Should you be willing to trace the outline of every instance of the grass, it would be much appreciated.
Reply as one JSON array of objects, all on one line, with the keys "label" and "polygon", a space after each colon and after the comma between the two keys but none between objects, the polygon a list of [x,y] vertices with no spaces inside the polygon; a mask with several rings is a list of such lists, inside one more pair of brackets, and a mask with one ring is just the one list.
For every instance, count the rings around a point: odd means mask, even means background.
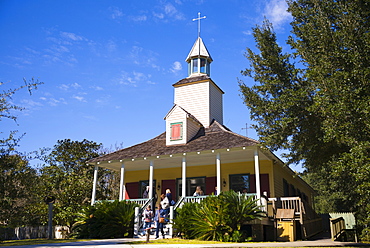
[{"label": "grass", "polygon": [[[148,242],[151,244],[223,244],[226,242],[210,241],[195,240],[185,239],[174,238],[170,239],[160,239],[154,240],[156,239],[152,239]],[[138,241],[128,242],[125,244],[145,244],[146,242],[145,240],[142,240]]]},{"label": "grass", "polygon": [[72,242],[87,241],[91,239],[51,239],[53,240],[47,239],[24,239],[22,240],[8,240],[0,242],[0,247],[3,246],[14,246],[33,245],[43,244],[60,243],[65,243]]}]

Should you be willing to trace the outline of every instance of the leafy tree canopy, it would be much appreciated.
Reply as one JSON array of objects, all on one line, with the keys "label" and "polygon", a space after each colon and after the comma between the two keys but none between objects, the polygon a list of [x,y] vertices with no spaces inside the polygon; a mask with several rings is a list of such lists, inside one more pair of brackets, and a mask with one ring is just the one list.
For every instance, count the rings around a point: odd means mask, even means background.
[{"label": "leafy tree canopy", "polygon": [[363,224],[370,223],[370,199],[368,193],[370,189],[370,115],[370,32],[370,2],[360,0],[346,1],[330,0],[288,0],[289,10],[293,17],[291,36],[286,40],[292,52],[284,52],[278,44],[272,25],[266,19],[262,26],[254,27],[253,33],[258,53],[249,48],[245,55],[251,65],[242,74],[253,78],[257,84],[250,86],[239,80],[243,98],[251,113],[251,117],[256,123],[255,127],[263,143],[273,150],[288,149],[288,163],[297,163],[302,162],[314,187],[320,188],[320,194],[327,194],[324,198],[337,203],[334,205],[326,201],[326,212],[342,209],[355,210]]}]

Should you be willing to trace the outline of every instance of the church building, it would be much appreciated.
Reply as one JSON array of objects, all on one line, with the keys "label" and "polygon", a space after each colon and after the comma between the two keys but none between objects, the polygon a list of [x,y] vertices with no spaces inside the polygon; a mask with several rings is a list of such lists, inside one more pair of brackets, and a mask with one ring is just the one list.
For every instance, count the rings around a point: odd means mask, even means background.
[{"label": "church building", "polygon": [[[92,197],[92,205],[97,200],[105,199],[95,199],[97,179],[97,168],[101,167],[121,172],[119,200],[131,199],[143,204],[148,200],[143,198],[143,193],[148,185],[154,190],[149,192],[149,199],[161,194],[170,189],[176,202],[194,198],[193,194],[198,186],[203,190],[205,196],[231,190],[253,195],[258,199],[262,197],[274,203],[285,197],[293,199],[299,199],[299,204],[305,203],[306,209],[312,205],[314,190],[275,155],[256,140],[234,133],[223,124],[223,91],[211,78],[211,64],[213,60],[202,39],[198,36],[186,59],[188,66],[188,77],[182,79],[172,85],[174,89],[174,106],[169,106],[169,110],[164,119],[166,124],[164,132],[153,138],[139,144],[90,160],[89,164],[95,167],[95,174]],[[297,214],[302,207],[295,206]],[[274,209],[270,214],[277,214]]]}]

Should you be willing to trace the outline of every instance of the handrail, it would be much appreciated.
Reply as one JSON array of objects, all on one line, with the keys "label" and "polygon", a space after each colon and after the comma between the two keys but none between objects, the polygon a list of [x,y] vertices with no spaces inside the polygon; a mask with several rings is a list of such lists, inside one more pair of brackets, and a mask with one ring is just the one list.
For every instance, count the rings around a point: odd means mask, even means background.
[{"label": "handrail", "polygon": [[340,217],[336,218],[330,218],[330,223],[331,237],[333,241],[339,238],[344,231],[345,229],[345,222],[343,217]]}]

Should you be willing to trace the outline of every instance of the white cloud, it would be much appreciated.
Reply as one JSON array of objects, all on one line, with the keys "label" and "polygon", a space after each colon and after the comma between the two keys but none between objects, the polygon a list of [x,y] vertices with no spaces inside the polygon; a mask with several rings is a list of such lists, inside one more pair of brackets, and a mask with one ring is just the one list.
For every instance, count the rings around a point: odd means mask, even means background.
[{"label": "white cloud", "polygon": [[159,19],[164,19],[164,14],[162,13],[153,12],[153,16]]},{"label": "white cloud", "polygon": [[118,80],[118,83],[124,85],[129,85],[135,87],[139,86],[139,84],[144,84],[142,83],[149,84],[156,84],[156,83],[150,80],[151,76],[151,74],[146,74],[139,72],[133,71],[132,73],[122,72],[122,74]]},{"label": "white cloud", "polygon": [[175,6],[170,3],[168,3],[164,5],[164,10],[165,14],[172,18],[174,18],[176,20],[185,20],[184,14],[178,11]]},{"label": "white cloud", "polygon": [[147,20],[147,16],[145,15],[141,15],[139,16],[134,16],[130,18],[134,21],[140,22],[138,21],[146,21]]},{"label": "white cloud", "polygon": [[108,51],[110,52],[114,52],[116,50],[117,46],[115,42],[111,40],[106,44],[106,46]]},{"label": "white cloud", "polygon": [[79,36],[73,33],[65,32],[60,32],[60,36],[63,38],[69,39],[73,41],[77,41],[86,40],[81,36]]},{"label": "white cloud", "polygon": [[121,19],[119,18],[123,17],[123,12],[117,7],[110,7],[109,10],[111,12],[110,17],[115,20],[116,19]]},{"label": "white cloud", "polygon": [[92,86],[89,88],[91,88],[97,91],[101,91],[104,90],[102,87],[98,86]]},{"label": "white cloud", "polygon": [[48,105],[53,106],[58,106],[60,104],[67,104],[67,103],[64,98],[62,98],[56,99],[52,97],[48,98],[44,97],[40,97],[39,99],[46,102]]},{"label": "white cloud", "polygon": [[63,84],[57,87],[60,89],[67,91],[72,88],[73,89],[77,89],[81,88],[81,85],[77,83],[74,83],[70,84]]},{"label": "white cloud", "polygon": [[84,97],[80,96],[75,96],[71,97],[81,102],[87,102]]},{"label": "white cloud", "polygon": [[288,11],[287,13],[288,6],[285,0],[270,0],[267,4],[265,8],[265,16],[273,23],[274,27],[278,28],[285,23],[290,21],[291,19],[291,15]]},{"label": "white cloud", "polygon": [[157,58],[156,60],[157,54],[152,51],[148,50],[144,50],[142,47],[134,46],[133,46],[128,56],[130,61],[134,62],[133,63],[141,66],[154,68],[159,70],[161,68],[156,64]]},{"label": "white cloud", "polygon": [[171,69],[170,70],[174,73],[176,73],[182,70],[182,66],[180,62],[179,61],[175,61],[173,64]]}]

